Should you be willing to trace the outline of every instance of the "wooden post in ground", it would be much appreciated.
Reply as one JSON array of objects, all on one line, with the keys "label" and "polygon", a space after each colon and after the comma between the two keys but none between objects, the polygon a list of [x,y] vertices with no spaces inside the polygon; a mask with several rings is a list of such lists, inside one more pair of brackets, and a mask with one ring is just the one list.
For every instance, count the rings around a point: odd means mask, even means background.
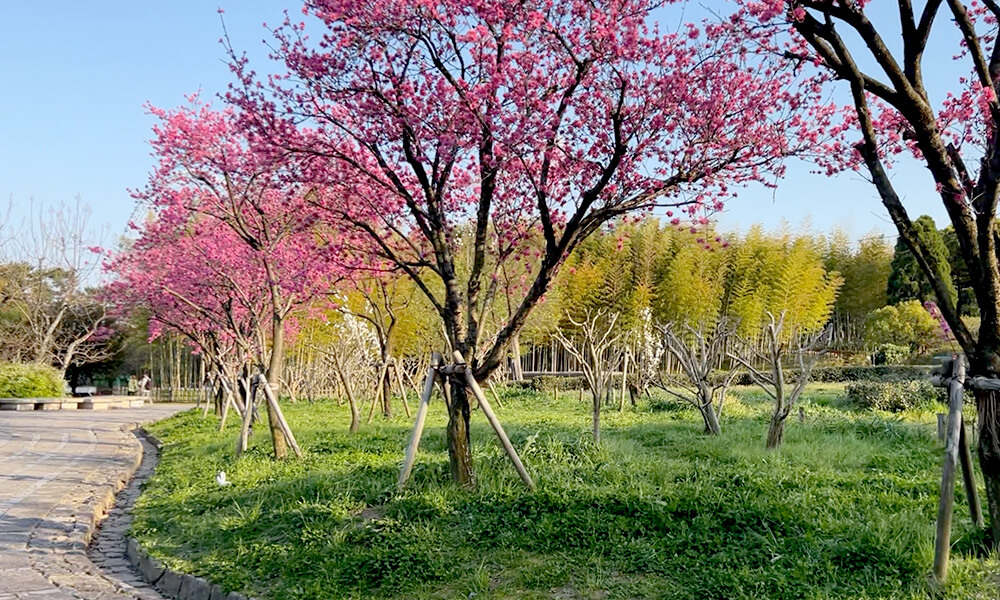
[{"label": "wooden post in ground", "polygon": [[224,392],[224,401],[223,405],[219,431],[220,433],[224,430],[230,405],[232,405],[242,416],[242,411],[240,411],[239,407],[236,403],[233,390],[224,376],[220,378]]},{"label": "wooden post in ground", "polygon": [[260,374],[260,385],[264,394],[265,398],[277,419],[278,424],[284,435],[288,443],[292,448],[295,454],[298,458],[302,458],[302,453],[286,420],[275,396],[266,378]]},{"label": "wooden post in ground", "polygon": [[387,374],[388,361],[381,366],[377,380],[375,392],[367,420],[367,423],[371,423],[373,419],[376,405],[381,398],[383,406],[387,400],[384,396],[384,388],[383,381]]},{"label": "wooden post in ground", "polygon": [[213,403],[213,397],[215,393],[215,382],[210,382],[210,386],[206,386],[206,403],[203,414],[203,418],[207,418],[208,412]]},{"label": "wooden post in ground", "polygon": [[357,433],[360,423],[360,412],[350,385],[342,368],[338,357],[334,353],[334,366],[345,389],[346,394],[348,398],[349,408],[351,412],[351,416],[350,433]]},{"label": "wooden post in ground", "polygon": [[625,406],[625,399],[627,376],[630,356],[628,352],[624,352],[622,372],[619,405],[619,412],[623,411]]},{"label": "wooden post in ground", "polygon": [[962,357],[957,357],[953,360],[949,385],[949,406],[944,464],[942,471],[942,479],[936,530],[933,569],[934,578],[939,582],[944,582],[948,572],[950,553],[950,539],[957,462],[959,462],[959,444],[962,425],[961,416],[964,392],[965,367]]},{"label": "wooden post in ground", "polygon": [[938,441],[943,442],[945,441],[946,429],[946,419],[947,415],[944,413],[937,413],[937,433]]},{"label": "wooden post in ground", "polygon": [[241,426],[241,429],[236,451],[236,456],[240,456],[248,447],[249,435],[255,409],[256,394],[259,386],[258,379],[254,376],[250,381],[249,392]]},{"label": "wooden post in ground", "polygon": [[492,380],[488,379],[487,382],[491,392],[497,403],[500,408],[504,408],[504,407],[492,381]]},{"label": "wooden post in ground", "polygon": [[985,527],[985,523],[974,475],[972,458],[964,421],[963,419],[960,425],[959,454],[959,459],[962,470],[965,489],[970,512],[970,517],[977,527],[981,528]]},{"label": "wooden post in ground", "polygon": [[411,435],[411,439],[406,450],[403,463],[397,485],[397,490],[402,490],[410,476],[424,427],[429,403],[433,389],[436,376],[436,367],[443,361],[440,354],[434,353],[431,360],[431,364],[428,370],[423,389],[419,402],[413,431]]},{"label": "wooden post in ground", "polygon": [[[535,486],[512,445],[499,420],[491,408],[471,369],[465,367],[464,371],[466,382],[476,397],[484,414],[498,436],[505,451],[513,463],[519,475],[528,488],[534,490]],[[457,364],[465,364],[464,358],[458,350],[452,354]]]},{"label": "wooden post in ground", "polygon": [[398,361],[394,361],[393,367],[399,391],[407,418],[411,418],[411,412],[408,404],[406,388],[404,386],[400,371],[401,371]]}]

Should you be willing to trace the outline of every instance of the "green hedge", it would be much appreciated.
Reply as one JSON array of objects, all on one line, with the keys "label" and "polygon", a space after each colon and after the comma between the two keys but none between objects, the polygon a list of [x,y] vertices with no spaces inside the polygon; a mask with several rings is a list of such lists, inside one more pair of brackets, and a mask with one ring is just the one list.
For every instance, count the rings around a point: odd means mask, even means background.
[{"label": "green hedge", "polygon": [[[932,366],[898,365],[881,365],[879,366],[841,366],[819,367],[814,368],[810,377],[810,382],[825,383],[877,382],[897,382],[930,380]],[[738,385],[754,385],[753,381],[748,373],[741,373],[736,379],[734,383]],[[794,381],[797,373],[796,369],[786,369],[784,373],[787,381]]]},{"label": "green hedge", "polygon": [[9,398],[58,397],[64,396],[64,383],[60,373],[57,369],[46,365],[9,363],[0,363],[0,397]]},{"label": "green hedge", "polygon": [[519,382],[515,381],[509,381],[508,385],[536,391],[551,391],[554,389],[560,391],[586,389],[587,385],[584,377],[574,376],[542,376],[529,378]]},{"label": "green hedge", "polygon": [[896,412],[917,408],[929,408],[936,402],[944,402],[944,391],[931,385],[929,381],[911,381],[877,382],[867,381],[851,383],[846,388],[848,400],[858,408]]}]

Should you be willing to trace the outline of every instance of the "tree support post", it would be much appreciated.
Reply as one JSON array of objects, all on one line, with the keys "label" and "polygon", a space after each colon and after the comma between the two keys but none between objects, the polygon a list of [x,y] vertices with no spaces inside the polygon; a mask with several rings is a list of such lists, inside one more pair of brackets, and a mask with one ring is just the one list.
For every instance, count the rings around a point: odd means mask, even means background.
[{"label": "tree support post", "polygon": [[236,457],[240,456],[248,447],[249,436],[255,409],[256,395],[259,386],[257,378],[251,378],[246,406],[246,410],[244,411],[240,434],[238,441],[236,452]]},{"label": "tree support post", "polygon": [[[534,490],[535,486],[512,445],[501,424],[489,404],[471,369],[465,367],[464,372],[466,381],[476,397],[484,414],[498,436],[504,449],[509,457],[522,480],[529,489]],[[453,356],[457,364],[465,364],[465,360],[459,351],[455,349]]]},{"label": "tree support post", "polygon": [[949,406],[944,464],[942,471],[942,479],[936,530],[933,570],[935,581],[944,582],[948,572],[950,553],[950,539],[956,471],[956,467],[959,460],[959,449],[962,425],[962,408],[964,393],[965,366],[962,357],[956,357],[952,364],[952,376],[949,383]]},{"label": "tree support post", "polygon": [[429,403],[433,390],[437,367],[442,361],[441,354],[433,353],[418,406],[414,427],[409,444],[408,444],[397,484],[397,490],[402,490],[410,477],[425,424]]},{"label": "tree support post", "polygon": [[244,412],[240,405],[237,401],[233,390],[226,379],[224,377],[220,379],[223,387],[225,399],[223,404],[222,413],[219,431],[220,433],[224,430],[230,405],[233,406],[242,417]]},{"label": "tree support post", "polygon": [[407,418],[411,418],[411,411],[408,404],[406,388],[404,386],[401,374],[401,368],[398,360],[394,360],[393,367],[399,392],[403,403],[405,413]]},{"label": "tree support post", "polygon": [[492,381],[493,380],[487,379],[487,383],[490,390],[499,407],[504,409],[504,407]]},{"label": "tree support post", "polygon": [[267,402],[277,419],[278,425],[295,454],[297,458],[302,458],[302,453],[295,439],[279,405],[273,391],[264,375],[258,375],[259,379],[259,384],[262,389]]}]

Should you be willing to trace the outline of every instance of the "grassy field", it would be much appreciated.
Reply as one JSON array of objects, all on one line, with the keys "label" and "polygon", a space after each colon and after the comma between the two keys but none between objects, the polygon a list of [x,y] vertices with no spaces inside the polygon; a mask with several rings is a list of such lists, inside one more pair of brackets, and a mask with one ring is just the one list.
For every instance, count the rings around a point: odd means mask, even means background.
[{"label": "grassy field", "polygon": [[[736,390],[725,411],[722,437],[705,437],[693,410],[658,399],[626,412],[607,411],[602,445],[589,441],[589,403],[570,391],[554,402],[551,395],[509,390],[499,414],[539,489],[531,493],[522,486],[480,413],[472,415],[477,491],[462,491],[449,484],[443,408],[435,404],[409,489],[399,495],[393,490],[411,424],[405,417],[372,423],[351,437],[347,409],[330,402],[288,405],[286,412],[307,458],[277,463],[268,458],[269,440],[260,427],[249,453],[238,461],[232,456],[238,431],[235,421],[220,436],[216,419],[189,412],[149,428],[163,441],[162,461],[137,505],[134,532],[150,552],[172,566],[265,599],[380,598],[543,599],[841,599],[996,598],[1000,595],[1000,560],[984,553],[958,492],[951,577],[947,586],[936,590],[929,583],[942,450],[934,436],[932,412],[898,415],[855,412],[842,406],[842,386],[813,386],[806,399],[806,423],[790,422],[783,448],[770,452],[763,450],[768,405],[762,394],[749,388]],[[221,469],[233,484],[220,488],[214,478]]]}]

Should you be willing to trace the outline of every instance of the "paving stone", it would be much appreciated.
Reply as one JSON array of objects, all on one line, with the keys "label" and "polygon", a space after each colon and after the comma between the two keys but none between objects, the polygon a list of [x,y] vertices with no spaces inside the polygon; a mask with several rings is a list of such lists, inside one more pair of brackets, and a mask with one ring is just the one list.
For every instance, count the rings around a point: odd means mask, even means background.
[{"label": "paving stone", "polygon": [[[112,532],[121,541],[117,547],[112,540],[101,545],[101,559],[109,571],[102,573],[85,555],[86,544],[94,530],[95,519],[103,518],[108,509],[118,503],[113,491],[122,487],[136,467],[141,456],[141,446],[130,430],[134,423],[151,421],[168,416],[186,407],[160,404],[150,407],[95,413],[91,411],[31,411],[6,413],[0,424],[0,433],[5,441],[0,447],[0,461],[7,469],[0,479],[0,514],[4,517],[0,527],[0,600],[46,599],[57,600],[162,600],[161,596],[148,588],[133,587],[129,582],[141,584],[137,575],[128,571],[124,535],[131,523],[128,516],[111,522]],[[116,570],[127,572],[130,582],[114,579],[111,573]],[[126,497],[134,500],[138,493],[137,488]]]}]

